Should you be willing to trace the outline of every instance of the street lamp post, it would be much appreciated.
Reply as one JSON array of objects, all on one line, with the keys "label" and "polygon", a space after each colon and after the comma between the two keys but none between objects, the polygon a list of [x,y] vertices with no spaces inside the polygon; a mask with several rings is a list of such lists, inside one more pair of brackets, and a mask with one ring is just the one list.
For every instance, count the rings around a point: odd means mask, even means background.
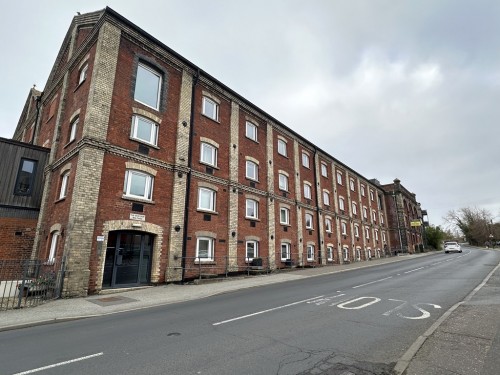
[{"label": "street lamp post", "polygon": [[493,248],[495,247],[494,238],[493,234],[491,234],[489,235],[490,243],[491,247]]}]

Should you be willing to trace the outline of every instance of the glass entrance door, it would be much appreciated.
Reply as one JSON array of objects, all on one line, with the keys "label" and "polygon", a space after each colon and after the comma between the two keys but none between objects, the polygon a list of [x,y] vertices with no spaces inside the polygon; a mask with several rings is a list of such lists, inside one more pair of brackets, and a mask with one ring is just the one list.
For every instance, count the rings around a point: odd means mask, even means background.
[{"label": "glass entrance door", "polygon": [[109,233],[103,279],[103,287],[115,287],[134,286],[144,284],[148,284],[150,281],[152,250],[152,245],[153,239],[152,235],[138,232],[117,231]]}]

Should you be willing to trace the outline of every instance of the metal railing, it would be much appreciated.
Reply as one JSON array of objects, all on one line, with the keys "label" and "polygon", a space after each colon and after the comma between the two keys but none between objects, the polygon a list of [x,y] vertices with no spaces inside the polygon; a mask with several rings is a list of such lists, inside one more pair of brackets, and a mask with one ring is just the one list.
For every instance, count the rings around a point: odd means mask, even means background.
[{"label": "metal railing", "polygon": [[0,260],[0,310],[16,309],[36,306],[49,300],[58,299],[61,295],[62,285],[64,274],[64,261],[54,262],[50,262],[38,260],[25,260]]}]

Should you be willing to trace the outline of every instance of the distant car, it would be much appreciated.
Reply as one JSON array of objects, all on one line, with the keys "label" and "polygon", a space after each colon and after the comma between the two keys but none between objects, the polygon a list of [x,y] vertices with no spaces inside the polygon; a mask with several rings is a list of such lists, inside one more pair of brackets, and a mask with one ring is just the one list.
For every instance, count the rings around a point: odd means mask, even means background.
[{"label": "distant car", "polygon": [[454,241],[447,241],[446,243],[445,241],[444,247],[445,253],[453,252],[457,252],[462,253],[461,245]]}]

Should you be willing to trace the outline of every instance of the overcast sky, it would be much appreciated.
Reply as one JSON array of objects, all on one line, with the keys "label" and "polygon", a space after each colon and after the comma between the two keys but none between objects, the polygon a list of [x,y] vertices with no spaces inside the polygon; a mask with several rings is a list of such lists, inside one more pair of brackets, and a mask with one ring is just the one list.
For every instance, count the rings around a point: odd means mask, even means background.
[{"label": "overcast sky", "polygon": [[417,194],[417,199],[428,211],[431,224],[440,225],[448,210],[471,206],[488,209],[500,222],[500,0],[336,0],[322,1],[268,0],[246,1],[224,0],[198,1],[192,0],[48,1],[40,1],[12,1],[2,4],[0,78],[3,97],[0,103],[0,137],[11,138],[30,88],[35,84],[42,90],[73,16],[109,6],[265,111],[366,177],[389,183],[397,177],[407,189]]}]

